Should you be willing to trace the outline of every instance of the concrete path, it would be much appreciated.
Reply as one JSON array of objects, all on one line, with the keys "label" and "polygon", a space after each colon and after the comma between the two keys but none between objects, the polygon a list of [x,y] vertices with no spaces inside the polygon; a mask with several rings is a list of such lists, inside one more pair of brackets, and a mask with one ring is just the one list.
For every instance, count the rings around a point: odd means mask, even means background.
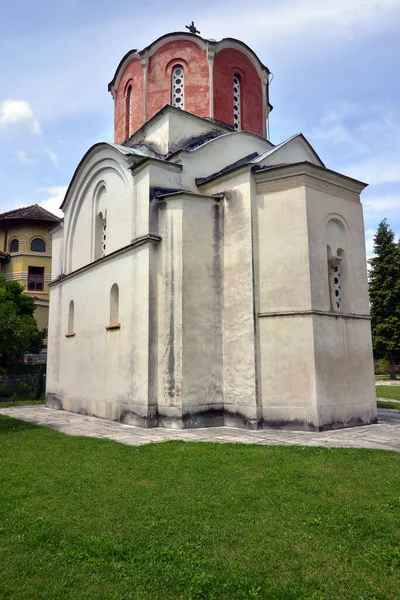
[{"label": "concrete path", "polygon": [[1,414],[49,427],[69,435],[104,438],[111,439],[129,445],[138,446],[144,444],[172,440],[247,443],[273,445],[323,446],[331,447],[371,448],[400,451],[400,411],[382,409],[378,410],[379,424],[318,433],[281,430],[266,430],[252,431],[229,427],[177,430],[159,428],[145,429],[106,420],[48,408],[37,406],[19,406],[0,409]]},{"label": "concrete path", "polygon": [[400,400],[389,398],[377,397],[376,400],[378,401],[394,403],[400,403]]}]

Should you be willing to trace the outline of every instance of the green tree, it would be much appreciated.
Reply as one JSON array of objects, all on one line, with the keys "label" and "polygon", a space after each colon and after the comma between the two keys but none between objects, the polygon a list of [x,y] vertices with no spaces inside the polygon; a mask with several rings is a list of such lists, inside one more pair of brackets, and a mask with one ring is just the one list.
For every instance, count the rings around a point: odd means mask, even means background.
[{"label": "green tree", "polygon": [[35,305],[33,299],[23,293],[23,287],[15,281],[6,281],[3,276],[0,276],[0,365],[5,366],[10,359],[16,359],[25,352],[39,352],[43,346],[43,341],[46,335],[46,330],[39,330],[34,316]]},{"label": "green tree", "polygon": [[394,233],[390,228],[385,218],[379,225],[374,238],[374,256],[370,261],[369,288],[371,307],[371,318],[373,350],[376,359],[383,358],[389,360],[390,379],[396,379],[395,361],[400,355],[400,244],[396,243]]}]

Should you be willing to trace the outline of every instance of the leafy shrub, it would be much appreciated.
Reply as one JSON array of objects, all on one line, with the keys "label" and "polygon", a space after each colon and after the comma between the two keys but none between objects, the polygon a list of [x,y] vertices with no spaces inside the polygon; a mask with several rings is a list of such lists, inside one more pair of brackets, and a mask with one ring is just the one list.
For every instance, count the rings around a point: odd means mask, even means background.
[{"label": "leafy shrub", "polygon": [[6,382],[0,384],[0,397],[7,397],[5,398],[11,397],[14,392],[14,391],[9,385],[8,380],[4,381]]},{"label": "leafy shrub", "polygon": [[28,394],[32,392],[33,391],[31,386],[25,383],[21,383],[19,386],[18,391],[23,394]]},{"label": "leafy shrub", "polygon": [[389,375],[390,373],[390,362],[387,358],[383,358],[378,360],[377,370],[377,374],[384,375]]}]

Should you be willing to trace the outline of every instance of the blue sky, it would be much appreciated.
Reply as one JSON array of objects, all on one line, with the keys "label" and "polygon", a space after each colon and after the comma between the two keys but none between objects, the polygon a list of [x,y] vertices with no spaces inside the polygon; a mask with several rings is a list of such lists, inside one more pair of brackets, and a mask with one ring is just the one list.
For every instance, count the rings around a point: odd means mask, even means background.
[{"label": "blue sky", "polygon": [[271,117],[271,142],[278,143],[300,131],[306,136],[328,167],[369,183],[363,195],[367,245],[367,254],[371,253],[373,232],[385,216],[396,233],[400,236],[400,0],[264,0],[258,3],[229,0],[170,2],[158,0],[115,2],[100,0],[65,0],[61,2],[21,0],[17,3],[3,3],[0,25],[0,212],[36,202],[53,211],[61,203],[66,187],[78,162],[89,146],[100,140],[113,141],[113,101],[106,89],[122,56],[132,48],[142,48],[164,33],[181,30],[193,19],[203,36],[211,38],[236,37],[250,45],[274,74],[269,97],[274,107]]}]

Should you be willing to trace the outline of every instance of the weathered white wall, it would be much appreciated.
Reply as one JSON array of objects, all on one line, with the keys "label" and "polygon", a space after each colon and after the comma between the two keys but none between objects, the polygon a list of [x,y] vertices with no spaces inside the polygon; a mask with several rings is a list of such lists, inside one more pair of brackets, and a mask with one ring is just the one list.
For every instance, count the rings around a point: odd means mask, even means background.
[{"label": "weathered white wall", "polygon": [[313,329],[312,317],[303,315],[260,317],[258,323],[260,351],[260,385],[259,396],[262,412],[262,418],[266,426],[278,427],[292,427],[297,429],[318,427],[317,404],[317,396],[316,392]]},{"label": "weathered white wall", "polygon": [[188,414],[189,425],[201,424],[208,420],[209,424],[223,425],[222,342],[222,315],[223,289],[222,285],[223,249],[221,207],[213,199],[199,199],[187,196],[182,203],[183,216],[182,227],[182,292],[183,296],[182,309],[183,337],[183,382],[182,399],[184,414]]},{"label": "weathered white wall", "polygon": [[257,273],[259,281],[259,312],[278,312],[311,309],[309,253],[305,188],[301,184],[296,187],[289,187],[293,183],[289,180],[280,180],[279,182],[261,183],[257,185],[257,217],[259,237],[258,242],[259,263]]},{"label": "weathered white wall", "polygon": [[224,275],[223,320],[223,361],[225,424],[233,423],[254,428],[258,419],[255,332],[255,307],[252,227],[252,197],[253,187],[251,174],[247,172],[236,176],[231,176],[229,182],[225,182],[223,270]]},{"label": "weathered white wall", "polygon": [[165,426],[180,426],[179,422],[174,423],[173,419],[180,419],[182,415],[182,371],[183,367],[182,312],[182,199],[159,202],[159,233],[163,240],[157,253],[158,257],[158,266],[157,288],[158,300],[157,304],[158,340],[158,408],[161,421]]},{"label": "weathered white wall", "polygon": [[[142,424],[147,417],[148,385],[149,286],[148,281],[149,245],[144,245],[80,273],[54,286],[51,292],[51,322],[49,334],[49,368],[47,382],[47,395],[50,405],[58,400],[64,409]],[[108,330],[110,311],[110,289],[116,282],[119,287],[119,315],[120,329]],[[74,336],[66,337],[68,330],[68,309],[71,299],[75,303]],[[137,290],[141,293],[132,294],[132,290]]]},{"label": "weathered white wall", "polygon": [[[297,314],[312,309],[311,299],[306,192],[300,180],[296,186],[292,179],[283,179],[276,181],[258,184],[255,216],[258,226],[258,236],[255,240],[259,258],[256,267],[256,280],[259,286],[258,311],[258,335],[260,350],[260,377],[259,400],[262,412],[262,418],[269,426],[302,428],[307,425],[317,427],[314,356],[313,331],[311,317]],[[290,316],[283,314],[288,312],[295,313]]]},{"label": "weathered white wall", "polygon": [[327,428],[334,426],[353,425],[374,422],[376,418],[376,399],[370,327],[370,321],[359,319],[348,319],[341,317],[314,316],[315,372],[318,409],[320,427]]}]

